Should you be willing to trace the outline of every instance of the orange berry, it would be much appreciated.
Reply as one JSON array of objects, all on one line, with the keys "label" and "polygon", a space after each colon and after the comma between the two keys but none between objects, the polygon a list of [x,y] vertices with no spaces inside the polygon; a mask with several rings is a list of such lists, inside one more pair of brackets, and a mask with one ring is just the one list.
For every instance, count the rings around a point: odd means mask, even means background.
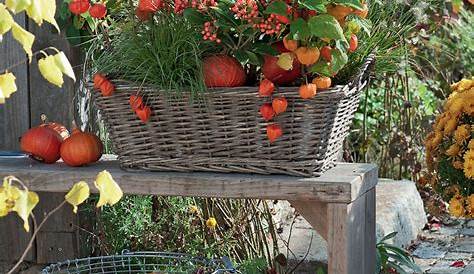
[{"label": "orange berry", "polygon": [[267,121],[271,120],[274,116],[275,114],[274,110],[271,104],[270,103],[266,103],[261,106],[259,111],[260,111],[261,116]]},{"label": "orange berry", "polygon": [[304,99],[308,99],[312,98],[316,95],[317,87],[315,84],[311,83],[307,84],[300,85],[299,92],[300,97]]},{"label": "orange berry", "polygon": [[267,136],[270,142],[271,143],[272,143],[282,136],[282,131],[281,127],[277,124],[273,123],[275,124],[271,124],[267,125],[266,132],[267,130]]},{"label": "orange berry", "polygon": [[288,35],[283,38],[283,43],[285,48],[290,51],[295,51],[298,47],[298,41],[294,40],[292,40],[288,39]]},{"label": "orange berry", "polygon": [[277,115],[286,111],[288,103],[285,97],[277,97],[279,98],[274,98],[272,102],[272,106],[273,110],[275,113]]},{"label": "orange berry", "polygon": [[151,108],[147,106],[141,108],[139,108],[135,110],[136,115],[138,116],[143,123],[147,123],[151,116]]},{"label": "orange berry", "polygon": [[296,48],[295,53],[296,55],[301,64],[307,65],[311,65],[317,62],[319,58],[320,54],[319,50],[317,47],[311,48],[305,47],[301,47],[297,49]]},{"label": "orange berry", "polygon": [[327,89],[331,87],[332,82],[330,77],[321,76],[313,79],[312,83],[316,85],[318,90],[322,90]]},{"label": "orange berry", "polygon": [[332,54],[332,48],[329,46],[325,46],[321,48],[320,53],[321,57],[327,61],[330,62],[332,61],[332,57],[331,52]]},{"label": "orange berry", "polygon": [[358,47],[358,39],[356,35],[354,34],[352,34],[349,42],[349,52],[355,52]]},{"label": "orange berry", "polygon": [[142,96],[136,95],[131,95],[129,99],[129,103],[132,109],[135,110],[143,107],[143,100]]},{"label": "orange berry", "polygon": [[110,96],[114,93],[115,89],[115,87],[109,80],[104,80],[100,86],[100,88],[101,94],[105,97]]},{"label": "orange berry", "polygon": [[265,97],[270,96],[273,92],[275,88],[273,82],[267,79],[265,79],[261,81],[259,87],[259,95]]}]

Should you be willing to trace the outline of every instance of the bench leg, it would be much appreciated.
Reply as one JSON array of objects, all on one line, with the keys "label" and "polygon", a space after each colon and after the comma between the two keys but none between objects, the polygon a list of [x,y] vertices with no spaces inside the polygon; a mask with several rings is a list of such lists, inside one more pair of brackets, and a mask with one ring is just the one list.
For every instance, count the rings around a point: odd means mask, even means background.
[{"label": "bench leg", "polygon": [[328,239],[328,274],[371,274],[375,273],[376,257],[375,212],[375,187],[351,203],[347,204],[334,203],[328,204]]},{"label": "bench leg", "polygon": [[328,274],[374,274],[376,262],[375,207],[375,188],[361,196],[350,204],[340,203],[323,203],[311,201],[289,201],[293,206],[313,227],[328,243]]}]

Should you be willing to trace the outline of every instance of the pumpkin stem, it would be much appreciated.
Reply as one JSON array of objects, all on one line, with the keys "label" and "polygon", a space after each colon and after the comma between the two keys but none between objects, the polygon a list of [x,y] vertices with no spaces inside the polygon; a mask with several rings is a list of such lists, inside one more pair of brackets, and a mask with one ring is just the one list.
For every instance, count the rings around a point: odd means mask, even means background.
[{"label": "pumpkin stem", "polygon": [[42,113],[40,116],[40,118],[43,124],[47,123],[47,119],[48,121],[46,114]]}]

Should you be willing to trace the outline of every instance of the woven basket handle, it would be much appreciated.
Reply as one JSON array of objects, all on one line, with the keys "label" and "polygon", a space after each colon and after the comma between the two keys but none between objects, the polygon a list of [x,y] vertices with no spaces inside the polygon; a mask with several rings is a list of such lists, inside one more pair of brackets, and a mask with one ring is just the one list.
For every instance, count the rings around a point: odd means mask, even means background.
[{"label": "woven basket handle", "polygon": [[375,54],[371,53],[366,59],[365,63],[363,65],[359,70],[359,73],[355,75],[355,76],[349,83],[349,88],[345,93],[346,97],[354,94],[360,92],[360,88],[365,82],[369,80],[371,74],[374,66],[375,64]]}]

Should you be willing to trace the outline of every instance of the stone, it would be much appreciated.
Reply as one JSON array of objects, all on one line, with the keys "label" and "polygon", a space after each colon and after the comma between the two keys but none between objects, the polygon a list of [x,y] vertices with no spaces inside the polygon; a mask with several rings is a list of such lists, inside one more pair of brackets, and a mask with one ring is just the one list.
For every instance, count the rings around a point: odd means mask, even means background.
[{"label": "stone", "polygon": [[471,219],[466,222],[466,227],[473,228],[474,228],[474,219]]},{"label": "stone", "polygon": [[464,228],[460,230],[460,234],[465,236],[474,237],[474,228]]},{"label": "stone", "polygon": [[444,259],[449,260],[471,260],[472,258],[472,254],[468,253],[454,252],[448,252],[444,258]]},{"label": "stone", "polygon": [[474,263],[471,262],[471,264],[465,267],[460,274],[473,274],[474,272]]},{"label": "stone", "polygon": [[432,274],[460,274],[461,272],[465,268],[461,268],[451,267],[452,261],[440,260],[442,261],[437,262],[432,268],[427,271],[427,273]]},{"label": "stone", "polygon": [[437,244],[432,243],[422,242],[421,244],[416,247],[412,254],[415,257],[423,259],[432,259],[443,258],[447,252],[447,251],[444,247]]},{"label": "stone", "polygon": [[415,183],[407,180],[397,181],[386,179],[379,179],[379,183],[377,186],[377,238],[379,239],[385,235],[394,231],[398,232],[391,242],[397,246],[402,247],[407,247],[412,240],[416,239],[419,234],[427,222],[426,215],[424,209],[423,202],[417,190]]},{"label": "stone", "polygon": [[[379,239],[388,234],[394,231],[398,232],[392,243],[400,247],[405,247],[409,245],[411,241],[416,239],[418,234],[427,222],[422,200],[418,192],[414,183],[409,181],[396,181],[385,179],[380,179],[377,186],[376,201],[376,216],[377,238]],[[278,201],[278,203],[268,202],[274,213],[274,218],[276,223],[280,224],[280,235],[278,243],[280,250],[283,254],[289,253],[289,260],[298,260],[306,256],[306,261],[310,261],[327,262],[327,243],[318,233],[314,231],[309,223],[299,215],[295,220],[295,209],[286,201]],[[291,236],[290,243],[287,242],[291,229]],[[311,238],[312,236],[312,242],[310,246]]]},{"label": "stone", "polygon": [[453,248],[453,251],[457,252],[472,253],[470,254],[474,253],[474,239],[472,238],[460,238]]}]

